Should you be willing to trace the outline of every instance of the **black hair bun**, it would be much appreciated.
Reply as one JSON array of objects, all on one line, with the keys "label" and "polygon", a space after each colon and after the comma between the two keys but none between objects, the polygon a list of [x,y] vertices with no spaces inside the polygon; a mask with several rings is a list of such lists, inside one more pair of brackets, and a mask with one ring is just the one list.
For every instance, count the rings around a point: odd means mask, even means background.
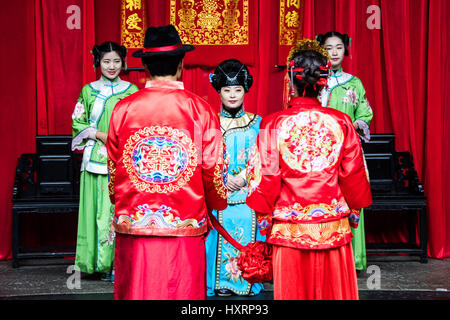
[{"label": "black hair bun", "polygon": [[127,53],[127,48],[125,46],[121,45],[120,47],[119,45],[119,51],[120,51],[119,55],[122,57],[126,57]]},{"label": "black hair bun", "polygon": [[95,44],[92,49],[91,53],[93,54],[94,60],[94,65],[95,67],[99,67],[100,66],[100,62],[102,55],[99,49],[99,46]]},{"label": "black hair bun", "polygon": [[293,69],[304,69],[301,71],[293,71],[289,73],[292,81],[296,88],[300,96],[317,97],[317,96],[324,85],[318,83],[321,78],[326,77],[321,71],[321,67],[326,66],[327,64],[327,58],[318,52],[313,50],[306,50],[296,53],[293,58],[294,64]]},{"label": "black hair bun", "polygon": [[217,92],[220,92],[221,88],[225,86],[238,85],[243,85],[245,92],[248,92],[253,83],[253,78],[248,69],[243,63],[236,59],[229,59],[220,63],[216,69],[215,68],[214,74],[210,74],[210,80],[211,84]]},{"label": "black hair bun", "polygon": [[320,72],[319,66],[313,65],[310,67],[305,69],[303,73],[304,80],[310,84],[314,85],[315,84],[320,80],[321,73]]},{"label": "black hair bun", "polygon": [[350,45],[350,36],[349,38],[348,34],[343,34],[343,39],[344,45],[348,48]]},{"label": "black hair bun", "polygon": [[321,44],[319,45],[323,45],[326,40],[323,34],[320,34],[316,36],[316,41],[317,41]]}]

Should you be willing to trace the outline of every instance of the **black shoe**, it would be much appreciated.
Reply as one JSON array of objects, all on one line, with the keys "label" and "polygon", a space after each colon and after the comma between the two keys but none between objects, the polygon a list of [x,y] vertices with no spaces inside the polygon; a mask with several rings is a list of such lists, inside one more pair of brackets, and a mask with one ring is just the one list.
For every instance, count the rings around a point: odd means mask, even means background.
[{"label": "black shoe", "polygon": [[220,289],[216,291],[218,295],[218,296],[227,297],[232,295],[233,294],[231,290],[227,289]]},{"label": "black shoe", "polygon": [[100,280],[105,281],[112,281],[113,283],[113,276],[112,272],[105,272],[107,273],[102,273]]}]

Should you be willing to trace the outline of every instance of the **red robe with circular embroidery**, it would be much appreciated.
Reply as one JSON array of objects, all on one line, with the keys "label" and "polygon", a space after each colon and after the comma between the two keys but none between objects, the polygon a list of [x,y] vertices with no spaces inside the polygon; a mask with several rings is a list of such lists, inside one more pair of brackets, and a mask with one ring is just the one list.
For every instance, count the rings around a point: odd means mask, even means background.
[{"label": "red robe with circular embroidery", "polygon": [[337,110],[322,107],[316,98],[293,98],[288,109],[266,117],[262,122],[258,140],[250,158],[250,163],[247,169],[249,192],[247,204],[258,213],[258,219],[262,232],[269,233],[267,241],[272,244],[301,249],[327,249],[342,246],[350,242],[352,237],[350,225],[357,227],[359,210],[370,205],[372,198],[368,176],[364,163],[360,141],[351,121],[347,115]]},{"label": "red robe with circular embroidery", "polygon": [[149,81],[147,87],[119,102],[112,113],[107,142],[109,172],[110,176],[110,199],[115,205],[114,230],[119,233],[141,235],[168,236],[200,236],[208,230],[207,210],[224,210],[227,205],[226,189],[223,184],[223,162],[224,144],[217,115],[208,103],[196,95],[184,89],[182,82],[174,81]]},{"label": "red robe with circular embroidery", "polygon": [[257,214],[261,230],[267,234],[267,241],[274,245],[273,264],[274,299],[278,300],[311,299],[358,299],[357,281],[351,245],[352,235],[350,225],[357,226],[358,218],[358,209],[371,205],[371,193],[367,172],[365,168],[360,141],[349,117],[340,111],[322,107],[316,98],[293,98],[289,108],[265,118],[262,123],[257,144],[250,157],[250,163],[247,168],[249,191],[247,203]]}]

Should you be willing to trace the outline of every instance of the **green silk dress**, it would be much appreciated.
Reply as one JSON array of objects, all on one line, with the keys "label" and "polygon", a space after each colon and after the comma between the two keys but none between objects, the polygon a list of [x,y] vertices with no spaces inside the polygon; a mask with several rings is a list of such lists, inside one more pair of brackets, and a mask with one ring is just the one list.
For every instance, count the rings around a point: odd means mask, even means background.
[{"label": "green silk dress", "polygon": [[[351,119],[353,123],[357,123],[359,127],[357,131],[363,141],[369,141],[370,137],[369,125],[373,117],[373,112],[367,99],[365,90],[360,79],[350,74],[346,73],[341,68],[336,71],[332,71],[332,73],[328,80],[327,86],[322,91],[319,98],[323,106],[333,108],[341,111],[347,114]],[[359,224],[357,229],[352,228],[353,235],[352,244],[355,261],[356,270],[365,270],[367,266],[363,210],[361,210]]]},{"label": "green silk dress", "polygon": [[111,228],[111,221],[114,212],[114,208],[109,199],[108,184],[107,153],[105,143],[95,138],[97,130],[107,133],[112,112],[118,101],[139,90],[135,85],[122,80],[118,77],[112,81],[103,76],[98,80],[88,84],[83,87],[72,115],[72,150],[83,150],[83,159],[81,167],[80,186],[80,197],[75,265],[82,272],[91,274],[95,272],[107,273],[112,271],[114,259],[114,234]]}]

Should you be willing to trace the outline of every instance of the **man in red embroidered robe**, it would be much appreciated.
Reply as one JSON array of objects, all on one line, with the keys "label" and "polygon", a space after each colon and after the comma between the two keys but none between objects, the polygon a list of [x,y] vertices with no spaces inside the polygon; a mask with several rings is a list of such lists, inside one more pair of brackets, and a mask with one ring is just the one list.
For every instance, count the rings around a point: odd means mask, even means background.
[{"label": "man in red embroidered robe", "polygon": [[115,299],[167,299],[205,299],[205,255],[204,236],[208,229],[207,211],[215,209],[222,210],[227,207],[226,190],[223,184],[223,142],[218,117],[209,104],[196,95],[184,89],[182,82],[178,81],[181,77],[185,52],[193,50],[193,46],[183,45],[175,28],[171,25],[160,27],[150,27],[146,33],[143,50],[136,51],[133,56],[140,57],[150,76],[145,88],[119,102],[112,113],[107,143],[110,180],[110,197],[115,207],[115,214],[112,224],[116,235],[115,268]]}]

